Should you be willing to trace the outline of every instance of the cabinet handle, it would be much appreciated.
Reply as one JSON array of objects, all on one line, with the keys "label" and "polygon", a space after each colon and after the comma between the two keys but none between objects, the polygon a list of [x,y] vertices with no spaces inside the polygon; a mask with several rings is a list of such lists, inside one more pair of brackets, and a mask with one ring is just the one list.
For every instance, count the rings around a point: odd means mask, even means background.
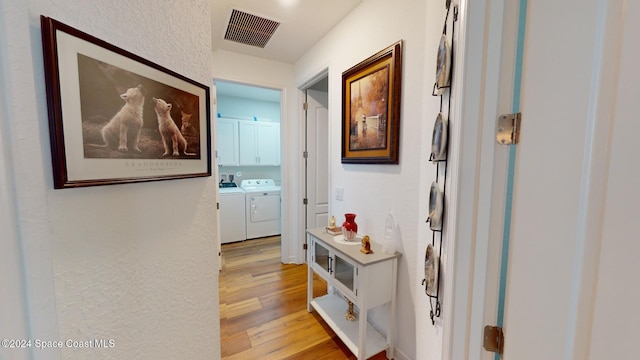
[{"label": "cabinet handle", "polygon": [[328,267],[327,272],[328,270],[329,274],[332,274],[333,272],[332,266],[333,258],[329,257]]}]

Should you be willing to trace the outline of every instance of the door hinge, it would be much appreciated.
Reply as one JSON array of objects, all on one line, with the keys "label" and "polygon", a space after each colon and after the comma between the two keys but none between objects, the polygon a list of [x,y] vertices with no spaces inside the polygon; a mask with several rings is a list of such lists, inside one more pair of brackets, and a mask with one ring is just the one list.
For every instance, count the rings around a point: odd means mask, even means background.
[{"label": "door hinge", "polygon": [[303,158],[306,159],[308,158],[308,151],[304,151],[303,154]]},{"label": "door hinge", "polygon": [[218,201],[216,204],[217,204],[217,210],[221,209],[220,208],[220,205]]},{"label": "door hinge", "polygon": [[304,103],[303,104],[303,110],[307,111],[308,109],[308,103],[306,102]]},{"label": "door hinge", "polygon": [[307,243],[304,243],[303,246],[303,250],[307,250],[308,248]]},{"label": "door hinge", "polygon": [[308,200],[309,199],[305,198],[303,200],[303,205],[307,205],[308,204]]},{"label": "door hinge", "polygon": [[498,119],[496,138],[496,141],[500,144],[505,145],[518,144],[520,140],[522,114],[518,112],[519,113],[506,114],[500,115]]},{"label": "door hinge", "polygon": [[486,351],[503,354],[504,346],[504,336],[503,329],[500,327],[488,325],[484,327],[484,339],[483,346]]}]

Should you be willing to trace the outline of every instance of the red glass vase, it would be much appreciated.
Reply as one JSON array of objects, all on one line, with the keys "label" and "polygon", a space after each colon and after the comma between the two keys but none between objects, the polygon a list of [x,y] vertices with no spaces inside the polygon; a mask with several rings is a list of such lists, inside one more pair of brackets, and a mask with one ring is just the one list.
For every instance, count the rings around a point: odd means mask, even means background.
[{"label": "red glass vase", "polygon": [[350,213],[345,214],[346,219],[342,226],[343,233],[345,240],[350,241],[355,239],[356,237],[357,232],[358,228],[356,223],[355,220],[356,214]]}]

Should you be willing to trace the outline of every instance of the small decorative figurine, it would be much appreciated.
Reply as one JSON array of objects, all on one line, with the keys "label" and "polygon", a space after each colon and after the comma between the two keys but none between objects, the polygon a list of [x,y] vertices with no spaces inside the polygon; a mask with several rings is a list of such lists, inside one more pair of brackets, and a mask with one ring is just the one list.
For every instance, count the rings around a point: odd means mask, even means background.
[{"label": "small decorative figurine", "polygon": [[361,242],[362,243],[362,247],[360,251],[365,254],[372,254],[373,252],[371,249],[370,238],[368,235],[364,235]]},{"label": "small decorative figurine", "polygon": [[357,318],[357,316],[354,310],[354,304],[349,300],[345,298],[347,301],[349,306],[347,311],[345,315],[345,319],[349,321],[355,321]]},{"label": "small decorative figurine", "polygon": [[331,235],[337,235],[342,234],[342,228],[338,227],[336,227],[336,221],[334,216],[332,215],[330,218],[329,223],[326,229],[327,233],[328,233]]}]

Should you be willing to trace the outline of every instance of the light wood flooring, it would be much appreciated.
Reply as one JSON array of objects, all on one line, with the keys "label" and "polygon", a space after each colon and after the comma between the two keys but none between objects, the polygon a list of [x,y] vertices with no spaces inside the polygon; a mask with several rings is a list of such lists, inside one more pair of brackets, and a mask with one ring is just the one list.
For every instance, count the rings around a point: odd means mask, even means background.
[{"label": "light wood flooring", "polygon": [[[266,360],[291,360],[295,359],[326,360],[357,359],[315,312],[309,313],[306,308],[307,265],[281,264],[280,251],[280,236],[222,245],[222,270],[220,276],[220,311],[222,360]],[[314,283],[314,291],[317,295],[326,293],[326,284],[318,277]],[[380,360],[386,359],[384,351],[369,359]]]}]

